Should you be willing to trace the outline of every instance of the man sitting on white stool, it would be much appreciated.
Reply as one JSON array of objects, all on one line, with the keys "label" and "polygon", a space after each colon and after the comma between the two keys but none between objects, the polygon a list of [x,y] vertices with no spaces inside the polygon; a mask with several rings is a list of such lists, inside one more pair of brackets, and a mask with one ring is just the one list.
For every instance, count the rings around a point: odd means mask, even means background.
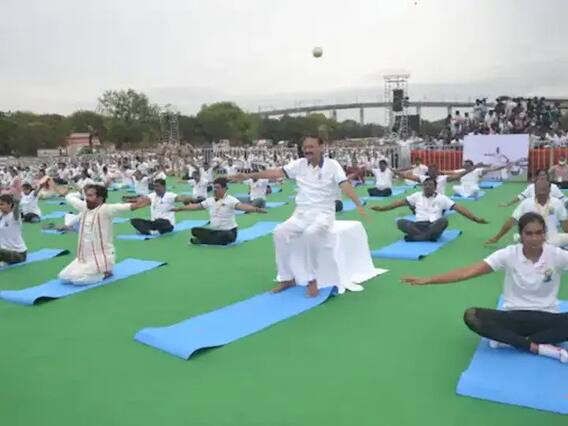
[{"label": "man sitting on white stool", "polygon": [[321,246],[326,244],[335,220],[335,203],[338,186],[355,204],[360,215],[367,218],[366,212],[352,186],[348,181],[344,171],[336,160],[323,157],[323,140],[319,137],[308,137],[303,138],[303,151],[305,158],[294,160],[280,169],[271,169],[256,173],[240,174],[229,177],[234,180],[257,179],[266,179],[277,180],[285,177],[296,180],[298,188],[296,199],[296,208],[292,216],[285,222],[277,226],[274,232],[274,238],[279,285],[272,291],[279,292],[296,285],[296,280],[291,267],[290,257],[292,242],[303,235],[307,235],[306,266],[308,273],[308,296],[315,297],[319,293],[315,273],[317,266],[318,253]]}]

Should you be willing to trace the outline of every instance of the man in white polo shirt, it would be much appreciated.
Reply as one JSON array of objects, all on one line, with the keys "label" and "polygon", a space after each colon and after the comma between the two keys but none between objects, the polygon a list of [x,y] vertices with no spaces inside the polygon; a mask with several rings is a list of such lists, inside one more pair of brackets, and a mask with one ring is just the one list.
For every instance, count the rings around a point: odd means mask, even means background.
[{"label": "man in white polo shirt", "polygon": [[[150,206],[150,210],[151,216],[150,220],[139,218],[134,218],[129,221],[140,234],[149,235],[154,232],[161,234],[172,232],[175,225],[175,213],[171,210],[175,208],[175,202],[183,202],[190,201],[185,198],[174,193],[166,191],[166,181],[162,179],[156,179],[154,182],[154,192],[142,197],[144,199],[139,203],[143,206]],[[132,197],[132,199],[126,199],[130,202],[135,201],[137,197]]]},{"label": "man in white polo shirt", "polygon": [[471,197],[475,197],[480,193],[479,181],[485,174],[503,169],[510,166],[508,163],[502,166],[490,167],[475,167],[473,161],[469,160],[464,160],[464,169],[466,173],[460,180],[460,185],[453,186],[454,193],[464,198]]},{"label": "man in white polo shirt", "polygon": [[192,198],[191,203],[199,203],[207,198],[208,187],[210,183],[206,176],[200,174],[197,170],[192,173],[192,179],[188,180],[188,184],[192,185]]},{"label": "man in white polo shirt", "polygon": [[373,168],[372,172],[375,178],[375,188],[369,188],[368,191],[369,196],[380,197],[387,197],[392,195],[392,181],[394,174],[392,170],[387,167],[387,161],[383,159],[379,161],[379,168]]},{"label": "man in white polo shirt", "polygon": [[[493,237],[486,242],[486,244],[493,244],[499,241],[518,221],[523,214],[531,212],[538,213],[545,219],[547,228],[547,242],[552,245],[562,247],[568,244],[568,214],[563,202],[556,198],[551,196],[550,190],[551,186],[550,182],[547,178],[539,177],[535,183],[535,194],[534,198],[523,200],[514,211],[512,215],[503,225],[499,232]],[[564,232],[560,233],[558,231],[559,224]]]},{"label": "man in white polo shirt", "polygon": [[408,171],[400,171],[394,170],[394,174],[401,178],[423,184],[425,180],[429,177],[433,179],[436,183],[436,192],[440,194],[445,194],[445,190],[447,182],[456,181],[458,180],[468,172],[466,170],[457,173],[447,174],[441,174],[437,165],[431,163],[428,167],[428,171],[426,175],[415,176],[412,172]]},{"label": "man in white polo shirt", "polygon": [[448,225],[448,221],[444,216],[445,212],[453,209],[465,217],[477,223],[484,224],[488,223],[485,219],[479,218],[472,213],[467,209],[458,205],[445,195],[436,192],[436,185],[433,178],[426,178],[423,183],[423,192],[417,192],[404,199],[398,200],[386,206],[374,206],[372,209],[379,212],[388,211],[399,207],[408,206],[414,212],[416,217],[414,221],[403,219],[397,221],[397,226],[402,232],[406,234],[404,238],[406,242],[421,241],[437,241]]},{"label": "man in white polo shirt", "polygon": [[270,169],[255,173],[239,174],[230,177],[235,180],[244,180],[248,178],[278,180],[286,177],[296,181],[298,188],[296,199],[296,208],[292,216],[285,222],[277,226],[274,232],[274,238],[279,285],[272,291],[279,292],[296,285],[296,278],[291,268],[290,259],[292,242],[304,234],[309,235],[306,263],[309,275],[307,279],[308,287],[308,295],[313,297],[318,294],[318,286],[315,274],[320,247],[326,244],[335,220],[335,203],[338,187],[354,202],[360,215],[366,218],[366,213],[359,199],[352,186],[348,181],[344,171],[336,160],[323,157],[323,140],[319,137],[304,137],[303,148],[304,157],[290,162],[281,169]]},{"label": "man in white polo shirt", "polygon": [[[507,203],[500,204],[500,207],[508,207],[521,201],[521,202],[527,199],[533,199],[535,196],[535,182],[540,179],[544,179],[550,182],[550,179],[547,171],[543,169],[540,169],[535,173],[534,182],[530,184],[517,196]],[[555,183],[551,183],[550,188],[550,196],[558,199],[566,205],[568,202],[565,195]]]},{"label": "man in white polo shirt", "polygon": [[214,196],[210,197],[199,203],[193,203],[177,208],[172,209],[172,212],[184,211],[201,210],[207,209],[209,211],[210,223],[208,227],[196,227],[191,229],[192,238],[190,240],[190,244],[221,245],[226,245],[234,242],[237,237],[237,224],[235,214],[235,210],[239,210],[247,212],[266,213],[266,210],[243,203],[236,198],[227,193],[227,178],[217,178],[214,182]]}]

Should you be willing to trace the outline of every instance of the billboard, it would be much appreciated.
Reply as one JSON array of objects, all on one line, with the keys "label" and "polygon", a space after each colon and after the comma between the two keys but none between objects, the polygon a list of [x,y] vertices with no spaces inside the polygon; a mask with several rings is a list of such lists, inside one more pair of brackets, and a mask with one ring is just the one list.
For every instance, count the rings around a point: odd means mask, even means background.
[{"label": "billboard", "polygon": [[506,164],[510,164],[510,166],[500,171],[490,173],[485,176],[489,179],[502,180],[508,179],[527,181],[529,149],[529,134],[508,134],[506,135],[467,135],[464,140],[463,155],[462,159],[493,166],[501,166]]}]

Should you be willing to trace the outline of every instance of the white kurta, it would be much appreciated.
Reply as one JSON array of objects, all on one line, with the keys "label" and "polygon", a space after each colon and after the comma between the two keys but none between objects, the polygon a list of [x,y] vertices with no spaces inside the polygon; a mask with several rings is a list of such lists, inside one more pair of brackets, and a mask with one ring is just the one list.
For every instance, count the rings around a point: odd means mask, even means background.
[{"label": "white kurta", "polygon": [[93,284],[102,281],[105,273],[111,272],[115,262],[115,250],[113,242],[113,234],[112,217],[130,210],[130,204],[104,204],[92,210],[88,209],[85,201],[80,200],[75,194],[69,194],[66,198],[67,202],[79,211],[80,220],[77,256],[71,263],[60,272],[59,278],[72,284],[81,285]]}]

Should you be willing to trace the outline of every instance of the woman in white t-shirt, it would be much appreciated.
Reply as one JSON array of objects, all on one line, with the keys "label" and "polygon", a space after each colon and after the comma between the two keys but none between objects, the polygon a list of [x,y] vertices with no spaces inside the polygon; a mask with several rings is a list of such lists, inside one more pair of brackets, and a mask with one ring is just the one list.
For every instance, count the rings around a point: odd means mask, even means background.
[{"label": "woman in white t-shirt", "polygon": [[568,312],[559,313],[559,304],[557,298],[560,285],[560,274],[568,269],[568,252],[546,243],[546,226],[544,218],[539,214],[531,212],[523,215],[518,222],[521,243],[497,251],[482,261],[470,266],[427,278],[405,277],[401,281],[414,285],[444,284],[465,280],[500,270],[505,270],[502,310],[482,308],[470,308],[465,311],[464,320],[467,326],[474,332],[490,340],[489,345],[493,348],[512,346],[520,350],[557,359],[564,363],[568,363],[568,351],[558,344],[568,341]]},{"label": "woman in white t-shirt", "polygon": [[2,194],[0,197],[0,267],[9,264],[14,264],[24,262],[27,257],[27,247],[22,236],[22,224],[19,211],[18,206],[15,202],[14,197],[10,194]]}]

